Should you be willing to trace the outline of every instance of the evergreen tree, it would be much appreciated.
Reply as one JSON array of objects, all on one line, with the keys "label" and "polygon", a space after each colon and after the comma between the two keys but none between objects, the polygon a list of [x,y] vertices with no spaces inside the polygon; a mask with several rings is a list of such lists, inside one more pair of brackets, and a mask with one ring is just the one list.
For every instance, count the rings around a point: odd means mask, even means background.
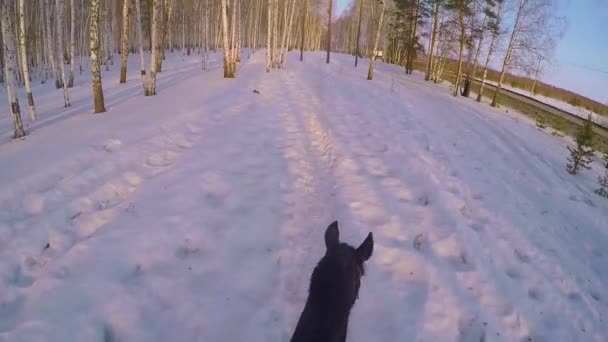
[{"label": "evergreen tree", "polygon": [[571,156],[568,157],[568,163],[566,169],[570,174],[576,174],[580,168],[588,169],[594,155],[593,144],[593,133],[591,116],[589,115],[584,125],[576,137],[576,147],[567,146]]},{"label": "evergreen tree", "polygon": [[604,169],[604,175],[598,177],[599,188],[595,190],[595,194],[596,193],[601,196],[604,197],[608,198],[608,152],[606,153],[605,153],[603,157]]}]

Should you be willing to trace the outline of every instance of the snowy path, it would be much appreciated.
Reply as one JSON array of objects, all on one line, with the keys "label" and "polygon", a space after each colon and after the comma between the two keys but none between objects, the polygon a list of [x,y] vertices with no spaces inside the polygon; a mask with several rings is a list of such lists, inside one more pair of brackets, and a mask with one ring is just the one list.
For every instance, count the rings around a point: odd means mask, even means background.
[{"label": "snowy path", "polygon": [[[608,203],[592,193],[598,168],[574,178],[564,173],[565,141],[538,131],[532,123],[465,99],[455,99],[440,88],[406,76],[392,66],[380,65],[374,82],[365,81],[365,66],[353,70],[349,56],[334,55],[330,67],[324,64],[320,54],[307,54],[305,64],[290,60],[289,69],[264,73],[264,55],[260,52],[240,68],[237,80],[221,80],[219,68],[203,74],[195,62],[174,60],[163,73],[159,95],[148,99],[115,86],[113,110],[100,116],[74,115],[37,128],[25,141],[0,145],[0,316],[0,341],[288,341],[306,298],[309,275],[324,251],[322,232],[332,220],[340,220],[342,240],[358,245],[370,230],[377,242],[349,325],[350,342],[427,341],[603,341],[608,337],[606,288],[608,284]],[[139,90],[138,81],[126,85]]]}]

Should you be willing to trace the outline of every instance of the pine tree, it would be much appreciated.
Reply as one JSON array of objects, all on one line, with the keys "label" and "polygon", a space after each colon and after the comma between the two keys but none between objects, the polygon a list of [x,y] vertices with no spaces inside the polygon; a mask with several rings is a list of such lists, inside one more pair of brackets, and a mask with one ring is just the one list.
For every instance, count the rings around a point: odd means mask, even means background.
[{"label": "pine tree", "polygon": [[595,190],[595,193],[603,197],[608,198],[608,152],[606,153],[605,153],[603,157],[604,169],[604,175],[598,177],[599,188]]},{"label": "pine tree", "polygon": [[580,168],[588,169],[590,168],[589,164],[591,163],[594,153],[593,146],[593,139],[592,120],[590,115],[589,115],[583,127],[576,137],[576,147],[567,146],[571,156],[568,157],[568,163],[566,169],[572,175],[576,174]]}]

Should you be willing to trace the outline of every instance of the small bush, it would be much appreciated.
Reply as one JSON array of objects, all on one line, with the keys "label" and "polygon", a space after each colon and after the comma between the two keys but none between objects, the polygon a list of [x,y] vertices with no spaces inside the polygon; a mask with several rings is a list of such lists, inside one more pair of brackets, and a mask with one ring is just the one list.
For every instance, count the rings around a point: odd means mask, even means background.
[{"label": "small bush", "polygon": [[590,168],[589,164],[590,164],[594,155],[593,142],[593,134],[591,116],[590,114],[576,137],[576,147],[567,146],[567,147],[570,152],[570,156],[568,158],[568,163],[566,167],[567,172],[573,175],[577,173],[581,168],[586,169]]}]

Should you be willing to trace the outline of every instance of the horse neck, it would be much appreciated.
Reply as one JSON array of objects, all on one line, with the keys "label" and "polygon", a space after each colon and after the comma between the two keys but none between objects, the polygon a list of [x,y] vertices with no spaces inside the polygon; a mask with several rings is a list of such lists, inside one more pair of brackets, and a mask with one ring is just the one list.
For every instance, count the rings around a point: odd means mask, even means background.
[{"label": "horse neck", "polygon": [[350,312],[350,308],[345,308],[339,309],[323,303],[311,300],[311,296],[309,296],[293,336],[291,342],[345,342],[347,333],[348,320]]}]

